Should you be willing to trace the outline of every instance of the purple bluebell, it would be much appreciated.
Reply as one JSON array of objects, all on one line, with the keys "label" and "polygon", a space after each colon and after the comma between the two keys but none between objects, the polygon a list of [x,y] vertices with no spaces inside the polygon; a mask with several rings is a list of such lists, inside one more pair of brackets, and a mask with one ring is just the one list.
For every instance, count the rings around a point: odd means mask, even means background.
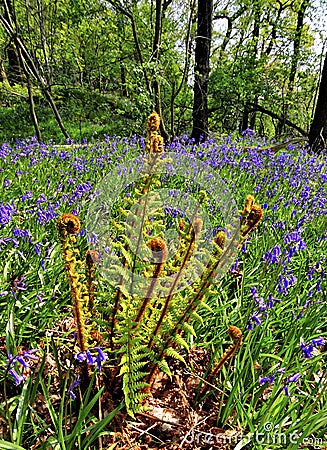
[{"label": "purple bluebell", "polygon": [[25,377],[17,372],[16,371],[16,370],[12,368],[12,369],[9,370],[10,375],[13,377],[14,381],[14,382],[16,386],[22,383],[25,379]]},{"label": "purple bluebell", "polygon": [[98,353],[96,357],[96,361],[98,370],[100,373],[102,370],[102,363],[108,359],[108,355],[102,351],[103,350],[99,347],[94,348]]},{"label": "purple bluebell", "polygon": [[76,399],[76,395],[73,391],[79,386],[81,381],[79,377],[76,377],[72,384],[69,387],[67,391],[69,395],[70,395],[72,399]]},{"label": "purple bluebell", "polygon": [[298,381],[301,376],[301,374],[299,373],[297,373],[293,375],[288,377],[286,381],[284,383],[284,387],[283,387],[285,395],[288,397],[290,397],[289,387],[289,383],[293,383],[297,381]]},{"label": "purple bluebell", "polygon": [[[102,371],[102,365],[104,361],[108,358],[108,356],[105,352],[104,353],[100,347],[94,347],[96,348],[91,348],[85,351],[86,352],[81,352],[75,355],[76,359],[81,362],[85,361],[90,365],[96,364],[97,366],[98,371]],[[95,357],[94,355],[95,351],[96,353]]]},{"label": "purple bluebell", "polygon": [[289,383],[294,382],[296,382],[301,376],[301,374],[300,373],[296,373],[295,375],[288,377],[288,381]]},{"label": "purple bluebell", "polygon": [[324,346],[326,342],[326,340],[322,337],[318,337],[320,338],[315,338],[311,340],[312,344],[316,347],[320,346]]},{"label": "purple bluebell", "polygon": [[315,348],[313,344],[311,343],[302,342],[300,345],[300,347],[302,351],[302,356],[305,358],[312,358],[314,349]]},{"label": "purple bluebell", "polygon": [[326,340],[322,337],[318,337],[320,338],[315,338],[311,340],[312,341],[308,343],[304,342],[300,343],[299,347],[302,351],[302,356],[305,358],[309,359],[313,357],[314,355],[314,351],[317,347],[324,346],[326,342]]},{"label": "purple bluebell", "polygon": [[264,261],[265,261],[269,264],[276,264],[280,262],[280,260],[279,258],[281,254],[281,249],[279,245],[277,243],[272,250],[265,253],[263,257]]},{"label": "purple bluebell", "polygon": [[39,349],[33,349],[26,351],[19,355],[14,356],[8,352],[7,363],[8,371],[14,379],[14,383],[17,385],[21,384],[25,380],[25,376],[17,371],[15,364],[19,364],[25,369],[30,367],[30,366],[27,360],[32,360],[36,361],[39,359],[33,354],[38,353]]},{"label": "purple bluebell", "polygon": [[246,128],[248,129],[243,130],[241,134],[243,136],[253,136],[255,134],[254,130],[250,129],[251,128]]},{"label": "purple bluebell", "polygon": [[286,372],[285,371],[285,367],[277,369],[275,373],[270,377],[263,377],[258,379],[259,383],[261,386],[267,383],[269,384],[273,384],[278,374]]}]

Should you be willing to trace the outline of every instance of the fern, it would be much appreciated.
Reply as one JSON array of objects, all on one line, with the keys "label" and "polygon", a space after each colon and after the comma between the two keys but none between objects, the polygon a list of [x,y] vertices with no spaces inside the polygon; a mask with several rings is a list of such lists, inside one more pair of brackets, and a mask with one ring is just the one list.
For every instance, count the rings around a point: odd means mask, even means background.
[{"label": "fern", "polygon": [[[208,195],[197,186],[187,183],[197,201],[188,205],[189,218],[174,219],[165,213],[163,197],[158,188],[167,196],[163,186],[165,169],[174,163],[173,158],[163,155],[163,141],[158,131],[161,118],[155,112],[148,117],[146,146],[148,154],[146,158],[140,158],[140,176],[129,191],[129,196],[123,196],[120,202],[111,205],[111,217],[106,221],[108,215],[102,206],[91,206],[90,211],[96,222],[104,226],[98,237],[101,250],[105,248],[103,258],[99,262],[102,272],[115,282],[114,287],[108,291],[108,306],[98,305],[98,311],[103,313],[100,325],[107,330],[113,361],[116,365],[113,374],[118,377],[124,395],[127,412],[132,417],[146,408],[145,402],[158,369],[172,377],[166,357],[177,359],[185,364],[184,353],[189,351],[188,336],[197,336],[193,324],[197,321],[203,323],[199,307],[213,312],[205,301],[213,281],[230,256],[228,232],[218,232],[215,238],[211,238],[212,229],[202,231],[203,223],[200,213],[208,207]],[[248,197],[244,209],[241,213],[241,233],[244,239],[262,217],[262,210],[254,202],[253,197]],[[74,277],[70,280],[73,287],[72,294],[75,299],[75,311],[80,312],[82,299],[88,295],[93,309],[93,275],[90,271],[88,278],[89,292],[81,292]],[[234,355],[241,344],[241,334],[231,335],[234,343],[223,356],[211,375],[213,380],[224,363]],[[165,231],[171,220],[177,227],[177,239],[170,248],[165,239]],[[177,192],[182,200],[186,180],[180,176],[174,185],[174,196]],[[80,323],[81,347],[88,338],[83,321],[84,316],[77,317]],[[64,253],[65,261],[71,261],[72,256],[66,242]],[[104,293],[97,292],[99,303]],[[78,274],[83,283],[83,274]],[[190,169],[185,165],[185,173]],[[108,192],[112,188],[107,183]],[[236,326],[229,331],[237,331]],[[83,267],[78,267],[80,273]],[[59,231],[63,232],[63,225]],[[108,241],[110,245],[106,251]]]}]

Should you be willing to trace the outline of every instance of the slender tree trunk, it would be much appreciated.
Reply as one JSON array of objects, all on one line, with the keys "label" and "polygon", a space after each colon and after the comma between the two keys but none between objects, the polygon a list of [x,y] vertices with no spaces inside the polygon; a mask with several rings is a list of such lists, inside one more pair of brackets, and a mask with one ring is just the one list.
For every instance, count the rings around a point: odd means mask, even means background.
[{"label": "slender tree trunk", "polygon": [[[254,12],[254,21],[252,33],[252,38],[249,59],[250,68],[255,67],[257,61],[258,53],[258,44],[260,33],[261,6],[257,0],[253,4]],[[255,111],[250,118],[250,111],[249,102],[252,100],[248,97],[245,102],[242,119],[241,127],[243,131],[249,128],[249,123],[250,121],[250,126],[253,130],[255,127]]]},{"label": "slender tree trunk", "polygon": [[32,83],[30,77],[30,76],[27,72],[26,77],[27,75],[28,98],[29,96],[29,107],[32,120],[36,135],[38,141],[41,142],[41,134],[38,123],[37,117],[35,111],[33,95],[32,88]]},{"label": "slender tree trunk", "polygon": [[327,54],[326,54],[322,71],[318,95],[317,102],[313,119],[310,127],[309,136],[309,142],[310,146],[313,151],[317,151],[326,148],[327,132]]},{"label": "slender tree trunk", "polygon": [[176,88],[176,85],[173,81],[172,88],[170,107],[171,110],[170,125],[171,134],[174,138],[175,134],[175,110],[174,112],[175,105],[175,101],[182,89],[185,85],[185,81],[187,76],[189,72],[190,63],[191,59],[191,48],[192,44],[191,39],[191,32],[196,2],[195,0],[191,0],[190,7],[189,17],[188,21],[186,37],[185,42],[185,59],[181,81]]},{"label": "slender tree trunk", "polygon": [[[5,17],[0,15],[0,21],[9,37],[12,38],[19,55],[20,64],[27,75],[35,78],[39,82],[42,92],[49,104],[52,110],[56,120],[62,132],[67,139],[69,139],[69,135],[65,128],[63,122],[50,92],[43,77],[36,66],[22,38],[20,37],[18,25],[15,21],[15,16],[11,17],[8,12],[8,21]],[[4,0],[5,7],[6,11],[9,11],[8,6],[10,4],[8,0]],[[34,123],[33,116],[32,118]]]},{"label": "slender tree trunk", "polygon": [[228,44],[230,42],[232,34],[234,22],[247,10],[247,6],[244,5],[230,17],[224,14],[219,14],[215,16],[213,20],[222,19],[226,19],[227,21],[227,29],[222,43],[219,50],[219,55],[218,59],[221,60]]},{"label": "slender tree trunk", "polygon": [[152,56],[155,63],[155,68],[153,78],[153,89],[154,97],[155,111],[159,114],[161,118],[160,125],[160,132],[166,142],[169,138],[168,134],[165,128],[162,111],[161,104],[161,100],[160,85],[158,79],[158,72],[160,68],[160,63],[159,59],[161,38],[162,28],[162,0],[156,0],[155,30],[154,34]]},{"label": "slender tree trunk", "polygon": [[9,85],[9,83],[5,69],[3,61],[3,60],[0,56],[0,82],[2,82],[8,85]]},{"label": "slender tree trunk", "polygon": [[[23,79],[23,69],[21,66],[18,51],[13,44],[11,36],[10,39],[11,39],[6,51],[7,52],[8,64],[7,81],[8,79],[9,84],[22,83]],[[3,17],[8,23],[12,23],[12,17],[15,21],[15,15],[14,10],[12,5],[9,1],[3,3]]]},{"label": "slender tree trunk", "polygon": [[207,138],[209,133],[208,126],[208,105],[207,100],[208,86],[208,82],[210,70],[210,56],[212,29],[212,22],[213,0],[198,0],[197,27],[197,32],[195,54],[195,69],[194,92],[193,115],[193,128],[191,136],[197,142],[199,142],[201,138]]},{"label": "slender tree trunk", "polygon": [[278,133],[279,135],[284,131],[285,127],[285,120],[288,114],[289,106],[291,102],[291,96],[294,89],[294,85],[298,66],[301,53],[301,40],[304,24],[304,19],[306,10],[310,3],[310,0],[303,0],[300,6],[297,16],[297,21],[295,33],[293,43],[293,52],[291,61],[291,65],[285,99],[285,105],[282,116],[283,120],[278,123]]},{"label": "slender tree trunk", "polygon": [[291,62],[291,66],[289,78],[288,91],[290,92],[293,90],[295,78],[300,57],[302,31],[303,33],[304,19],[306,10],[310,3],[310,0],[303,0],[299,9],[297,17],[297,24],[293,44],[293,53]]}]

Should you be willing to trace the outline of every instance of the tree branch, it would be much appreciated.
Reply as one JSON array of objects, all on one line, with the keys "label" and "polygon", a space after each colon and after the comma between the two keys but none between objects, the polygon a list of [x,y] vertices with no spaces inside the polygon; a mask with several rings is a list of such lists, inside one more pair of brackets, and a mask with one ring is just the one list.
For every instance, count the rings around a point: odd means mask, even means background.
[{"label": "tree branch", "polygon": [[255,111],[258,111],[280,121],[282,121],[283,120],[285,124],[296,130],[302,135],[306,137],[308,136],[308,132],[303,129],[290,120],[286,119],[279,115],[255,103],[249,102],[248,105],[252,107]]}]

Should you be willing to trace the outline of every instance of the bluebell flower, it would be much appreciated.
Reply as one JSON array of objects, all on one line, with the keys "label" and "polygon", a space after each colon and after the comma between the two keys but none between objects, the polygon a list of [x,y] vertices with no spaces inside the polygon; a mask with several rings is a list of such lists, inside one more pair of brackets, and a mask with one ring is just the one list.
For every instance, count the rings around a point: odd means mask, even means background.
[{"label": "bluebell flower", "polygon": [[14,291],[24,291],[28,289],[27,285],[24,280],[25,280],[25,276],[23,275],[19,275],[12,283],[12,287]]},{"label": "bluebell flower", "polygon": [[308,345],[306,342],[302,342],[300,345],[301,351],[302,349],[302,354],[304,358],[312,358],[314,349],[315,348],[313,344],[309,343]]},{"label": "bluebell flower", "polygon": [[75,359],[76,359],[80,362],[82,362],[86,360],[87,358],[86,352],[81,352],[75,355]]},{"label": "bluebell flower", "polygon": [[76,377],[74,381],[69,387],[67,391],[71,397],[72,399],[76,399],[76,394],[72,391],[78,387],[81,381],[79,377]]},{"label": "bluebell flower", "polygon": [[254,130],[253,130],[249,128],[246,129],[241,132],[242,137],[243,136],[251,136],[255,134]]},{"label": "bluebell flower", "polygon": [[269,377],[265,377],[259,378],[259,383],[261,386],[265,384],[265,383],[272,384],[273,384],[274,381],[276,377],[276,374],[272,375],[274,376]]},{"label": "bluebell flower", "polygon": [[275,264],[279,263],[279,257],[281,254],[281,250],[279,245],[275,245],[273,249],[272,250],[265,253],[263,257],[264,260],[269,264]]},{"label": "bluebell flower", "polygon": [[22,356],[25,358],[36,361],[38,361],[39,358],[35,356],[34,355],[34,354],[39,352],[39,349],[31,349],[29,350],[24,352]]},{"label": "bluebell flower", "polygon": [[[86,361],[88,365],[92,365],[96,363],[98,371],[102,371],[102,364],[107,358],[108,360],[108,356],[105,352],[104,353],[100,347],[97,347],[86,350],[85,352],[81,352],[75,355],[76,359],[81,362]],[[93,357],[93,353],[96,352],[96,355],[94,356]]]},{"label": "bluebell flower", "polygon": [[26,199],[29,199],[33,197],[33,193],[32,192],[28,190],[24,195],[23,194],[21,199],[23,203],[24,202],[25,202]]},{"label": "bluebell flower", "polygon": [[312,344],[316,347],[320,346],[324,346],[326,342],[324,338],[322,337],[318,337],[320,338],[316,338],[311,340]]},{"label": "bluebell flower", "polygon": [[96,347],[95,350],[97,350],[98,354],[96,357],[96,361],[98,370],[100,373],[102,370],[102,363],[108,359],[108,355],[102,351],[100,347]]},{"label": "bluebell flower", "polygon": [[38,352],[40,350],[38,349],[32,349],[27,351],[23,353],[14,357],[13,356],[12,354],[8,353],[7,364],[9,374],[14,378],[15,385],[19,385],[20,384],[25,380],[25,376],[17,371],[14,364],[18,363],[24,368],[22,369],[30,368],[30,366],[27,360],[32,360],[36,361],[39,359],[33,354]]},{"label": "bluebell flower", "polygon": [[299,346],[302,351],[302,356],[305,358],[311,358],[314,356],[314,352],[317,347],[324,346],[326,341],[323,337],[318,337],[320,338],[316,338],[312,339],[310,343],[302,342]]},{"label": "bluebell flower", "polygon": [[12,368],[12,369],[9,370],[10,375],[14,378],[14,382],[16,386],[22,383],[25,379],[26,378],[22,375],[16,372],[16,370]]},{"label": "bluebell flower", "polygon": [[41,250],[39,244],[36,244],[34,247],[34,251],[37,256],[40,256],[41,252]]},{"label": "bluebell flower", "polygon": [[262,322],[261,323],[260,316],[257,314],[253,314],[250,319],[248,325],[247,329],[250,330],[254,329],[253,328],[253,325],[254,323],[259,326]]},{"label": "bluebell flower", "polygon": [[259,383],[261,386],[265,384],[266,383],[273,384],[278,374],[286,372],[285,371],[285,367],[281,368],[280,368],[270,377],[265,377],[259,378]]},{"label": "bluebell flower", "polygon": [[302,376],[300,375],[302,374],[298,373],[292,376],[288,377],[288,381],[289,383],[291,382],[295,382]]},{"label": "bluebell flower", "polygon": [[285,395],[288,397],[290,397],[290,394],[288,385],[289,383],[293,383],[297,381],[302,376],[300,375],[302,374],[298,373],[294,375],[289,377],[288,378],[284,383],[284,387],[283,387]]}]

